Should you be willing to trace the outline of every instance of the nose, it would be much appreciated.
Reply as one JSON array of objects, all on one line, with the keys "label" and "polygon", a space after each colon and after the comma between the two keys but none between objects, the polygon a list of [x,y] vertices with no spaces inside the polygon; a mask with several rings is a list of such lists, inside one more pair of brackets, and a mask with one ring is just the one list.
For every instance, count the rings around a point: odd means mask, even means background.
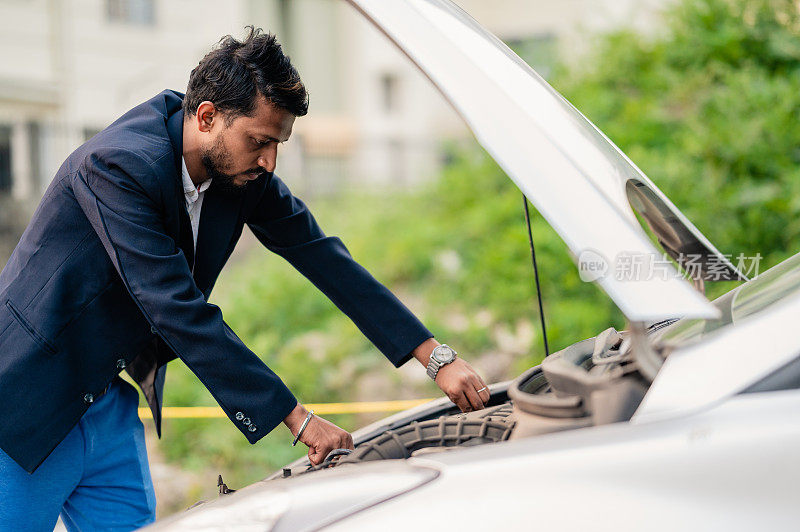
[{"label": "nose", "polygon": [[258,160],[258,166],[264,169],[268,172],[274,172],[276,166],[277,152],[277,143],[271,143],[259,157]]}]

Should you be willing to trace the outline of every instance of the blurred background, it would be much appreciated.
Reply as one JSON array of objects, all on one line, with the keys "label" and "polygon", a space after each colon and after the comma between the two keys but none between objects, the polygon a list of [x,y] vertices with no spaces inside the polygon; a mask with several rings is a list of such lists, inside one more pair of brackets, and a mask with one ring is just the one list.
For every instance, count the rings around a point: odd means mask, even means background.
[{"label": "blurred background", "polygon": [[[476,143],[465,125],[424,77],[349,5],[338,0],[141,0],[0,0],[0,266],[4,265],[55,170],[71,151],[130,108],[166,88],[184,91],[190,70],[222,35],[242,36],[248,23],[277,34],[310,90],[311,108],[279,155],[277,173],[309,204],[327,233],[342,237],[356,259],[396,293],[441,340],[450,343],[491,382],[511,378],[543,358],[543,350],[520,193]],[[800,2],[793,0],[460,0],[456,2],[510,46],[623,149],[724,254],[762,255],[762,271],[798,251],[800,215]],[[396,371],[335,307],[280,258],[268,254],[246,233],[211,296],[234,331],[277,372],[303,403],[435,397],[438,390],[414,362]],[[234,489],[260,479],[304,452],[290,446],[291,436],[283,426],[252,447],[228,419],[165,419],[162,440],[156,440],[151,419],[144,419],[161,517],[216,494],[217,473]],[[595,286],[581,282],[566,247],[534,211],[534,226],[551,350],[557,350],[611,326],[624,327],[622,315]],[[165,406],[216,405],[209,393],[178,360],[167,371]],[[384,414],[325,416],[350,431]],[[733,287],[733,283],[710,287],[713,296]]]}]

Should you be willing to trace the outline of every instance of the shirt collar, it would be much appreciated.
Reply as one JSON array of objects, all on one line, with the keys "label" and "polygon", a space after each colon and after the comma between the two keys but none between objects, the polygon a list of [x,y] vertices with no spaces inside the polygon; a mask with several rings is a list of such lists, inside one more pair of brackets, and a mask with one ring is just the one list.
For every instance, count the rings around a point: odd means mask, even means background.
[{"label": "shirt collar", "polygon": [[181,162],[182,184],[187,203],[194,203],[199,197],[199,195],[207,190],[211,183],[212,179],[208,179],[202,182],[199,186],[195,186],[190,176],[185,162],[185,158],[181,156]]}]

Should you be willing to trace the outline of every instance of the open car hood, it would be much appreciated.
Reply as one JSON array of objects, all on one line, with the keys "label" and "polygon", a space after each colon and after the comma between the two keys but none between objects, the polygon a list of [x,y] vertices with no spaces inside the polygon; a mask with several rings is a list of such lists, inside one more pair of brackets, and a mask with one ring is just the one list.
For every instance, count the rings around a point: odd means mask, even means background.
[{"label": "open car hood", "polygon": [[669,200],[602,132],[580,113],[511,50],[449,0],[348,0],[385,34],[423,71],[467,122],[475,136],[557,232],[576,256],[582,278],[597,281],[629,320],[646,321],[677,317],[712,318],[719,312],[688,283],[651,243],[631,208],[632,203],[651,228],[668,254],[680,262],[689,257],[697,274],[701,270],[705,278],[745,279]]}]

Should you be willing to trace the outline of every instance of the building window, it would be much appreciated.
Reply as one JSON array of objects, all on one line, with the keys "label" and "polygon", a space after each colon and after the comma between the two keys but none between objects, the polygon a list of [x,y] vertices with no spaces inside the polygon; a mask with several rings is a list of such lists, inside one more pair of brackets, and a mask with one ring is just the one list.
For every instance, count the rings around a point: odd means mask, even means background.
[{"label": "building window", "polygon": [[391,165],[391,178],[393,182],[392,185],[400,185],[405,184],[406,178],[405,164],[407,159],[404,144],[401,139],[390,139],[387,144],[388,158]]},{"label": "building window", "polygon": [[383,111],[388,114],[395,112],[399,106],[399,81],[397,75],[390,73],[384,73],[380,79],[381,103]]},{"label": "building window", "polygon": [[0,193],[10,193],[12,186],[12,172],[11,149],[11,137],[12,131],[11,127],[0,125]]},{"label": "building window", "polygon": [[42,130],[41,126],[38,122],[32,121],[27,124],[27,130],[30,154],[30,162],[31,174],[34,181],[35,185],[41,188],[45,185],[45,180],[42,167]]},{"label": "building window", "polygon": [[147,26],[151,26],[155,24],[155,9],[154,0],[106,0],[106,13],[108,21],[134,25]]}]

